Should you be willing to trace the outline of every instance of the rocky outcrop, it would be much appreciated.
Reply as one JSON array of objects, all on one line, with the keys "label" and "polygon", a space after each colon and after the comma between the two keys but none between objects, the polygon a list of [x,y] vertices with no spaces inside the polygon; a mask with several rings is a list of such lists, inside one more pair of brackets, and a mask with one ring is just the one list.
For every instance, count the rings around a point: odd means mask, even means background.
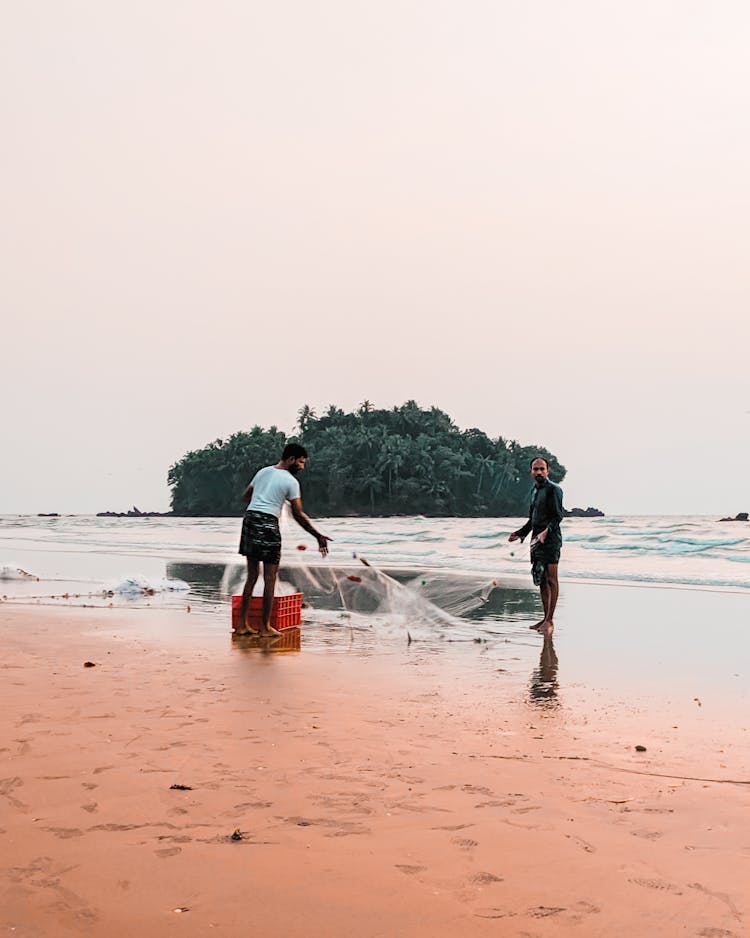
[{"label": "rocky outcrop", "polygon": [[114,518],[133,517],[165,517],[172,516],[172,512],[161,512],[151,511],[145,512],[141,511],[134,505],[132,510],[125,512],[114,512],[110,511],[100,512],[96,514],[96,517],[110,517]]},{"label": "rocky outcrop", "polygon": [[564,509],[564,515],[567,517],[604,517],[604,513],[599,509],[592,507],[587,507],[586,509],[574,508],[567,510]]},{"label": "rocky outcrop", "polygon": [[749,520],[749,516],[747,512],[740,512],[734,517],[726,517],[718,519],[718,520],[723,522],[728,521],[742,521],[746,522]]}]

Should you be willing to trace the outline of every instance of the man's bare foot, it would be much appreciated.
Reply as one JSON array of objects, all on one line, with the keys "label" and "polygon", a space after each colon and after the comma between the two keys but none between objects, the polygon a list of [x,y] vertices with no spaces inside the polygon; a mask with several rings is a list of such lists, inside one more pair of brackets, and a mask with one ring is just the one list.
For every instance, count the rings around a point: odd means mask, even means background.
[{"label": "man's bare foot", "polygon": [[276,629],[269,625],[267,629],[261,629],[257,634],[261,637],[267,637],[278,636],[282,633]]},{"label": "man's bare foot", "polygon": [[240,636],[248,636],[246,635],[256,636],[259,634],[258,630],[253,629],[247,626],[244,630],[235,629],[233,634]]},{"label": "man's bare foot", "polygon": [[535,630],[541,630],[541,629],[545,624],[546,620],[540,620],[540,621],[529,626],[530,629]]},{"label": "man's bare foot", "polygon": [[543,636],[547,637],[551,636],[554,630],[554,624],[553,620],[544,620],[540,625],[538,630]]}]

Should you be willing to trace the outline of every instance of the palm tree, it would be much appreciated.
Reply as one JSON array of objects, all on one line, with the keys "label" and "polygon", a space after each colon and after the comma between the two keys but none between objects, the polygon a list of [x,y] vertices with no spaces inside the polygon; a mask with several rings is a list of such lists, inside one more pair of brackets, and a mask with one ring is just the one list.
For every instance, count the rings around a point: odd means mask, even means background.
[{"label": "palm tree", "polygon": [[316,419],[316,411],[310,406],[305,403],[298,411],[298,416],[297,425],[301,433],[303,433],[307,430],[310,423]]},{"label": "palm tree", "polygon": [[479,457],[476,460],[479,466],[479,476],[475,494],[479,497],[481,490],[485,470],[491,470],[495,459],[490,455]]}]

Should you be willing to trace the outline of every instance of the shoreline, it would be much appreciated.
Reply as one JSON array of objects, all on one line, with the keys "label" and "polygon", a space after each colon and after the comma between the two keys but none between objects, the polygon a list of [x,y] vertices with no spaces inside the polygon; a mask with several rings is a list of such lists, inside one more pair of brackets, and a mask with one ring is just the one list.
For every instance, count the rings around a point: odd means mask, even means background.
[{"label": "shoreline", "polygon": [[[336,648],[302,646],[302,652],[275,653],[211,627],[186,634],[184,611],[151,609],[147,623],[137,610],[8,608],[0,605],[7,695],[2,715],[5,769],[0,862],[5,883],[0,924],[18,935],[161,935],[174,928],[187,935],[226,934],[365,936],[479,935],[630,935],[690,929],[689,934],[742,936],[749,911],[745,825],[750,783],[727,783],[745,765],[746,740],[727,728],[726,779],[716,782],[680,778],[678,770],[713,761],[704,727],[673,740],[654,740],[654,712],[603,702],[573,682],[560,706],[536,705],[521,674],[478,669],[481,651],[435,656],[430,649],[363,651],[333,634]],[[636,739],[650,742],[644,755],[632,751]]]}]

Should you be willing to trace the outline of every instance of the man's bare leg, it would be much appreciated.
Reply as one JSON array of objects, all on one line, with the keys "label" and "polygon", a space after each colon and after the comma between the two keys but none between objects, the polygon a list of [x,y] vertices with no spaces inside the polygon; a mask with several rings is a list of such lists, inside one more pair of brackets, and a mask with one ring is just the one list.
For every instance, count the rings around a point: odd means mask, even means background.
[{"label": "man's bare leg", "polygon": [[554,624],[553,619],[559,593],[558,570],[558,564],[547,564],[546,569],[546,582],[548,590],[548,600],[545,606],[545,618],[538,630],[546,635],[551,635],[554,628]]},{"label": "man's bare leg", "polygon": [[548,612],[550,597],[549,588],[545,577],[545,581],[540,586],[540,596],[543,607],[544,614],[543,619],[531,625],[529,628],[535,630],[542,631],[549,617]]},{"label": "man's bare leg", "polygon": [[247,556],[247,577],[242,596],[239,627],[236,631],[236,634],[257,634],[256,630],[250,628],[247,624],[247,614],[253,590],[259,574],[259,563]]},{"label": "man's bare leg", "polygon": [[260,634],[264,636],[275,635],[280,635],[279,631],[272,627],[270,623],[275,590],[275,586],[279,565],[264,562],[263,567],[264,584],[263,603],[263,620]]}]

